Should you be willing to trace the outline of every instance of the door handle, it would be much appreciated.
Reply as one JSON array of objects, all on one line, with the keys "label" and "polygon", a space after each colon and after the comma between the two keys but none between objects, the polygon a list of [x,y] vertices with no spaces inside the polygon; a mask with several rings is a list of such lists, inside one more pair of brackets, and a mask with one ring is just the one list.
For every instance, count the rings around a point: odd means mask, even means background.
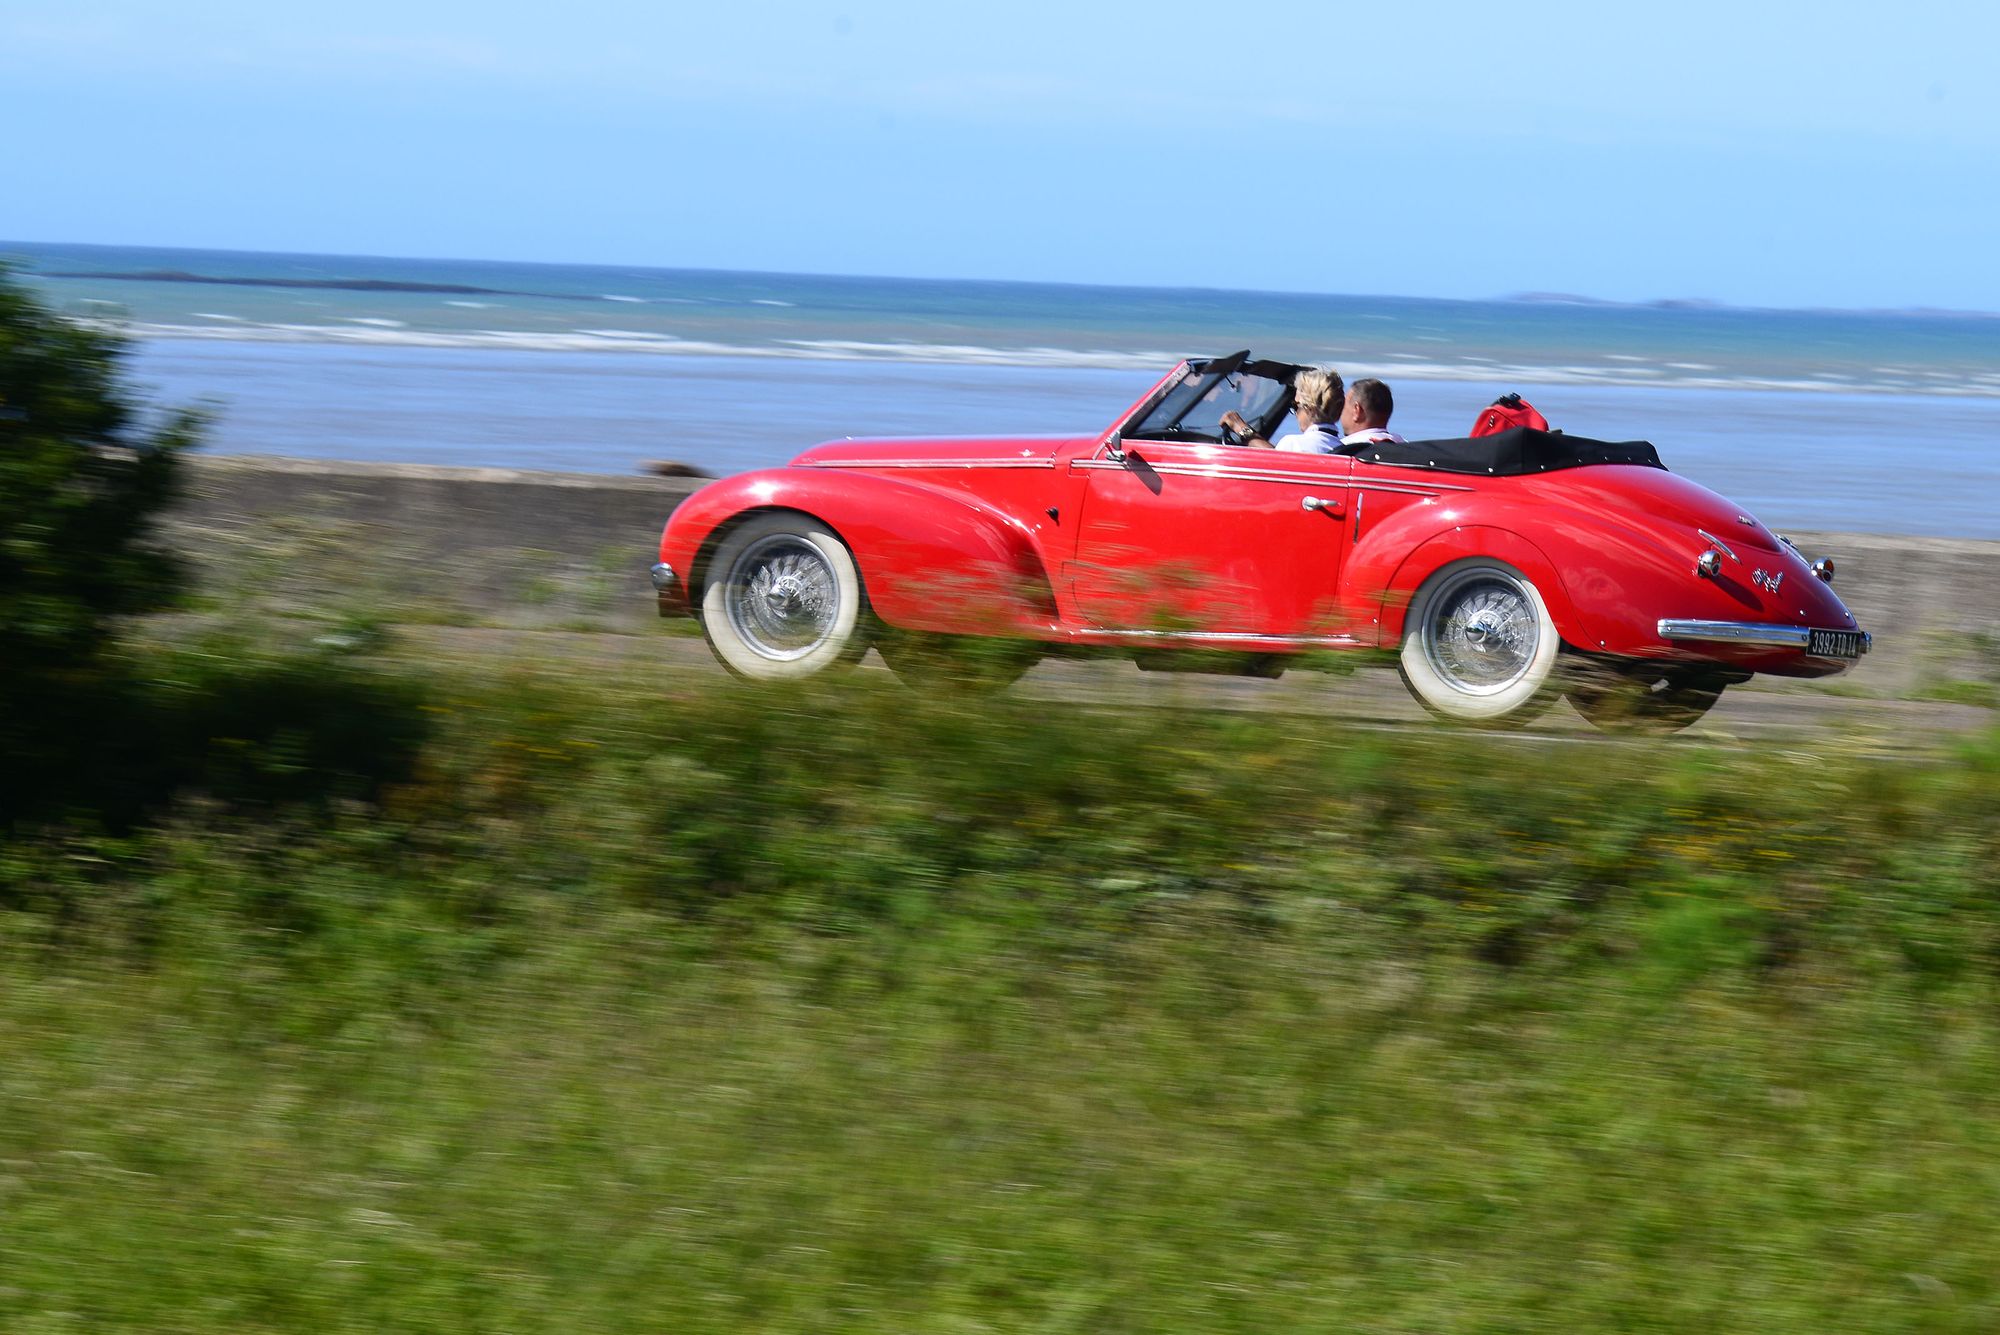
[{"label": "door handle", "polygon": [[1344,504],[1340,498],[1325,498],[1309,495],[1302,498],[1301,507],[1305,512],[1320,511],[1332,517],[1339,518],[1344,514]]}]

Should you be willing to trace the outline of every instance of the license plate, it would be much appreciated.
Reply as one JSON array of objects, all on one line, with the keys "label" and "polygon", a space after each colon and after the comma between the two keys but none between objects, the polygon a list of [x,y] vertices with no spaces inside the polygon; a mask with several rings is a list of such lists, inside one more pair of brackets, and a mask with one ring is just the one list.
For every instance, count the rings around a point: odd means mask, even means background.
[{"label": "license plate", "polygon": [[1810,632],[1809,654],[1816,657],[1859,658],[1863,652],[1863,636],[1858,632],[1822,630],[1815,630]]}]

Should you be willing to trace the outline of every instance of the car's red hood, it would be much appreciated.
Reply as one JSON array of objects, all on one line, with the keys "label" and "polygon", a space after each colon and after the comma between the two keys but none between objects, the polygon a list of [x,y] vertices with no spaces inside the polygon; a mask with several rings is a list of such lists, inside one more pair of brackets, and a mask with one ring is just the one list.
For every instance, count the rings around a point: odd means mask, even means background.
[{"label": "car's red hood", "polygon": [[847,439],[828,442],[810,448],[791,461],[794,466],[828,466],[865,467],[874,462],[889,467],[921,467],[932,464],[942,467],[1012,466],[1049,460],[1062,449],[1094,438],[1066,436],[1035,436]]}]

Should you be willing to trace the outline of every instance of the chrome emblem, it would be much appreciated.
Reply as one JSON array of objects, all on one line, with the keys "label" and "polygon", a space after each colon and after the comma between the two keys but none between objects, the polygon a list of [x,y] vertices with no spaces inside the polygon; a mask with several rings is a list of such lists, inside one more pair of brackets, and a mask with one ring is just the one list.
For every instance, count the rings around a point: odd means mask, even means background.
[{"label": "chrome emblem", "polygon": [[1753,571],[1752,582],[1774,596],[1778,593],[1784,577],[1784,572],[1767,572],[1760,568]]}]

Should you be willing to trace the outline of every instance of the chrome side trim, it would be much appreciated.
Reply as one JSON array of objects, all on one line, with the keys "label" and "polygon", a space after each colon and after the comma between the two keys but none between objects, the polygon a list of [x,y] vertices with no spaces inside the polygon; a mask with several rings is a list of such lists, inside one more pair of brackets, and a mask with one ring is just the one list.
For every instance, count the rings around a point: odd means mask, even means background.
[{"label": "chrome side trim", "polygon": [[1443,492],[1470,492],[1475,488],[1442,484],[1422,484],[1351,480],[1346,484],[1357,491],[1374,491],[1392,494],[1406,494],[1433,497]]},{"label": "chrome side trim", "polygon": [[[1358,489],[1435,497],[1441,491],[1461,492],[1473,491],[1473,487],[1448,484],[1365,480],[1326,474],[1300,474],[1275,470],[1221,465],[1196,465],[1173,463],[1147,463],[1157,474],[1216,478],[1226,480],[1261,481],[1314,486],[1346,486]],[[1075,470],[1117,470],[1129,467],[1124,461],[1094,460],[1072,460],[1071,467]]]},{"label": "chrome side trim", "polygon": [[1054,459],[985,458],[981,459],[936,459],[840,460],[815,461],[797,466],[803,467],[837,469],[986,469],[1009,468],[1054,469]]},{"label": "chrome side trim", "polygon": [[[1147,464],[1153,471],[1165,475],[1215,477],[1236,480],[1263,480],[1314,485],[1345,485],[1346,479],[1338,475],[1300,474],[1277,470],[1218,464],[1156,463],[1148,459]],[[1089,470],[1111,470],[1129,468],[1129,462],[1109,460],[1076,460],[1072,467]]]},{"label": "chrome side trim", "polygon": [[[1657,624],[1657,632],[1661,639],[1720,642],[1805,649],[1810,647],[1814,628],[1784,624],[1693,619],[1661,619]],[[1830,634],[1859,635],[1862,653],[1868,652],[1872,646],[1872,635],[1852,628],[1827,628]]]},{"label": "chrome side trim", "polygon": [[1308,646],[1341,647],[1360,645],[1361,641],[1350,635],[1292,635],[1256,632],[1211,632],[1165,631],[1087,627],[1081,633],[1092,636],[1110,636],[1225,644],[1238,643],[1278,643]]},{"label": "chrome side trim", "polygon": [[1697,528],[1697,534],[1726,556],[1733,562],[1740,562],[1740,560],[1731,548],[1719,538],[1703,529]]}]

